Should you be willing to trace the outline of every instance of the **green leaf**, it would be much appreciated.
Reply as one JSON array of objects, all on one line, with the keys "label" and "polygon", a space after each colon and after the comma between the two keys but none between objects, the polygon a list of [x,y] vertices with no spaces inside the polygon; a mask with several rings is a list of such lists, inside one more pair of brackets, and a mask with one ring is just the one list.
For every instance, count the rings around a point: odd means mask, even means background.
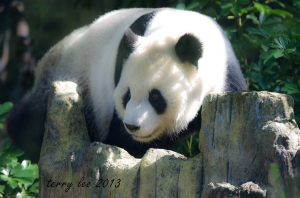
[{"label": "green leaf", "polygon": [[206,11],[205,9],[205,14],[212,17],[217,17],[218,15],[215,9],[211,7],[209,7]]},{"label": "green leaf", "polygon": [[295,84],[289,83],[287,84],[285,84],[285,92],[286,90],[288,94],[299,94],[300,93],[300,89],[299,91],[297,87]]},{"label": "green leaf", "polygon": [[8,181],[9,176],[1,174],[0,176],[0,180],[4,181]]},{"label": "green leaf", "polygon": [[268,36],[266,35],[260,31],[261,30],[254,28],[250,27],[246,29],[249,33],[250,34],[256,34],[266,37]]},{"label": "green leaf", "polygon": [[227,16],[230,12],[232,5],[231,3],[227,4],[225,6],[221,6],[222,8],[220,14],[223,16]]},{"label": "green leaf", "polygon": [[3,194],[4,194],[5,185],[4,187],[4,185],[0,185],[0,193]]},{"label": "green leaf", "polygon": [[269,37],[270,33],[270,29],[266,26],[263,26],[259,27],[260,31],[268,37]]},{"label": "green leaf", "polygon": [[13,176],[18,178],[23,177],[33,177],[31,176],[35,173],[31,170],[27,169],[25,169],[21,170],[21,171],[16,173],[16,174]]},{"label": "green leaf", "polygon": [[264,24],[264,22],[265,22],[267,18],[267,14],[263,11],[261,12],[260,12],[259,16],[259,20],[260,24]]},{"label": "green leaf", "polygon": [[286,46],[288,43],[287,37],[283,35],[279,37],[279,43],[281,44],[282,48],[286,48]]},{"label": "green leaf", "polygon": [[286,49],[290,49],[294,50],[299,47],[300,47],[300,40],[298,41],[295,39],[294,39],[290,40],[290,42],[286,45]]},{"label": "green leaf", "polygon": [[268,17],[264,23],[264,25],[267,25],[281,22],[283,20],[279,17]]},{"label": "green leaf", "polygon": [[10,187],[14,189],[15,188],[18,186],[18,182],[12,178],[10,176],[7,181],[7,183]]},{"label": "green leaf", "polygon": [[38,193],[39,183],[37,180],[36,182],[35,182],[29,187],[28,191],[36,194]]},{"label": "green leaf", "polygon": [[276,50],[271,50],[267,51],[261,54],[260,57],[262,59],[264,59],[264,64],[269,60],[274,57],[274,54],[278,51]]},{"label": "green leaf", "polygon": [[270,32],[270,36],[276,37],[274,36],[280,36],[282,33],[281,29],[280,31],[276,26],[272,28]]},{"label": "green leaf", "polygon": [[254,14],[255,13],[251,13],[251,14],[246,15],[246,18],[252,20],[253,23],[257,25],[259,24],[259,20],[257,18]]},{"label": "green leaf", "polygon": [[21,164],[19,164],[15,166],[11,169],[10,175],[15,175],[13,176],[17,175],[21,170],[22,172],[23,166]]},{"label": "green leaf", "polygon": [[299,38],[300,36],[300,26],[296,26],[292,28],[291,31],[293,37]]},{"label": "green leaf", "polygon": [[261,3],[254,2],[254,7],[260,12],[266,12],[264,13],[268,14],[273,10],[271,8],[265,5],[259,4]]},{"label": "green leaf", "polygon": [[249,34],[245,32],[246,33],[242,33],[242,36],[249,41],[252,45],[256,47],[260,47],[261,45],[260,41],[250,36],[249,35]]},{"label": "green leaf", "polygon": [[9,138],[5,138],[1,141],[3,142],[0,142],[0,151],[5,151],[10,148],[12,144],[11,145],[11,140]]},{"label": "green leaf", "polygon": [[206,7],[204,6],[210,1],[208,0],[200,0],[200,4],[199,2],[200,6],[199,4],[200,8]]},{"label": "green leaf", "polygon": [[198,5],[199,7],[199,2],[194,2],[190,3],[190,4],[186,6],[186,10],[191,10],[197,7]]},{"label": "green leaf", "polygon": [[33,183],[34,179],[35,178],[27,177],[18,177],[14,178],[14,180],[19,182],[23,184],[30,185]]},{"label": "green leaf", "polygon": [[10,150],[9,153],[11,157],[18,157],[24,154],[25,153],[21,150],[17,148],[14,148]]},{"label": "green leaf", "polygon": [[0,105],[0,122],[3,122],[5,119],[6,115],[11,109],[13,105],[14,104],[10,102],[6,102]]},{"label": "green leaf", "polygon": [[238,0],[237,3],[241,5],[246,5],[250,3],[250,1],[248,0]]},{"label": "green leaf", "polygon": [[278,9],[274,9],[269,13],[280,16],[283,18],[288,17],[292,18],[293,16],[291,13],[284,10]]},{"label": "green leaf", "polygon": [[281,50],[277,50],[274,54],[275,59],[276,59],[283,56],[284,55],[282,51]]},{"label": "green leaf", "polygon": [[235,15],[233,16],[238,16],[239,12],[240,14],[241,9],[239,5],[234,5],[231,10],[231,12]]},{"label": "green leaf", "polygon": [[13,104],[14,103],[8,102],[4,102],[6,103],[0,104],[0,115],[2,115],[8,113],[11,108],[12,108]]},{"label": "green leaf", "polygon": [[0,166],[3,166],[10,165],[12,161],[12,158],[8,155],[10,154],[5,153],[1,156],[0,157]]}]

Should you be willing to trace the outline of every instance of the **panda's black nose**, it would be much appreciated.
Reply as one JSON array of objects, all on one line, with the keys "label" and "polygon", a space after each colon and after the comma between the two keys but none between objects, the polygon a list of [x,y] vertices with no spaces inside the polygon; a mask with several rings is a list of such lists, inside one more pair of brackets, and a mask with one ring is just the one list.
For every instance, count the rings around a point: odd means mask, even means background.
[{"label": "panda's black nose", "polygon": [[132,132],[136,131],[140,129],[140,126],[133,125],[124,123],[127,129],[131,131]]}]

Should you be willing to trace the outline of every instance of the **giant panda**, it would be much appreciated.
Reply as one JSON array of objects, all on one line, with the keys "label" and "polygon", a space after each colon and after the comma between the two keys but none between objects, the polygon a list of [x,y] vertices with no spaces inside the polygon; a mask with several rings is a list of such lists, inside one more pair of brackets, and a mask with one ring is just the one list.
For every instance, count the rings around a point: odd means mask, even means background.
[{"label": "giant panda", "polygon": [[144,154],[148,148],[170,148],[173,142],[195,131],[199,131],[201,126],[201,107],[203,99],[207,94],[228,91],[237,91],[248,90],[239,65],[230,43],[221,28],[212,18],[195,12],[164,8],[152,9],[134,8],[112,11],[102,16],[90,25],[76,30],[49,50],[39,62],[35,72],[35,85],[29,97],[24,99],[16,106],[8,120],[8,131],[15,144],[22,148],[29,157],[35,161],[39,160],[39,154],[45,128],[47,101],[52,82],[57,81],[72,81],[76,83],[82,92],[84,104],[84,113],[89,134],[91,141],[98,141],[124,148],[131,154],[138,157]]}]

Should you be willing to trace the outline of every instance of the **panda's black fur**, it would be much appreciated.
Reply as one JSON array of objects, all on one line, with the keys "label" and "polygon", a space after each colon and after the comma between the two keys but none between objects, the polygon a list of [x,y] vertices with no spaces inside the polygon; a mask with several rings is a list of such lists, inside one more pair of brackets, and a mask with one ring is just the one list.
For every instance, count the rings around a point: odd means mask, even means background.
[{"label": "panda's black fur", "polygon": [[[13,110],[8,120],[8,131],[15,144],[25,151],[26,155],[35,161],[38,160],[43,137],[44,127],[44,123],[46,119],[47,100],[52,81],[57,80],[71,80],[69,79],[57,79],[53,72],[54,68],[59,62],[62,54],[56,52],[60,50],[58,47],[53,47],[40,64],[43,65],[42,71],[37,74],[36,81],[36,85],[30,97],[24,98]],[[78,84],[82,91],[84,106],[84,112],[91,141],[101,141],[105,143],[122,147],[134,156],[141,157],[148,148],[165,148],[169,149],[173,142],[195,131],[199,131],[201,126],[201,105],[199,108],[196,115],[181,132],[175,135],[166,135],[156,139],[148,143],[141,143],[134,141],[125,128],[123,122],[115,108],[113,112],[112,118],[106,121],[110,123],[109,130],[104,141],[99,131],[100,127],[96,119],[92,98],[91,91],[89,87],[88,80],[83,77],[73,80]],[[143,37],[149,26],[153,21],[158,13],[163,12],[168,9],[150,9],[148,10],[132,10],[133,13],[138,12],[144,13],[134,19],[132,23],[128,25],[129,29],[124,29],[123,37],[120,38],[117,48],[117,53],[115,57],[115,69],[113,77],[115,89],[120,82],[122,74],[124,63],[131,55],[135,50],[135,45],[138,41],[139,37]],[[178,58],[180,64],[190,64],[199,70],[198,60],[202,57],[205,48],[194,33],[185,32],[177,41],[174,51]],[[226,77],[224,87],[222,91],[238,91],[247,90],[246,84],[238,63],[233,53],[228,48],[230,57],[227,60]],[[168,106],[168,101],[163,96],[159,89],[152,89],[149,94],[153,92],[162,98],[157,107],[149,101],[157,115],[164,114]],[[124,93],[121,100],[125,109],[130,97],[130,91],[128,87]]]}]

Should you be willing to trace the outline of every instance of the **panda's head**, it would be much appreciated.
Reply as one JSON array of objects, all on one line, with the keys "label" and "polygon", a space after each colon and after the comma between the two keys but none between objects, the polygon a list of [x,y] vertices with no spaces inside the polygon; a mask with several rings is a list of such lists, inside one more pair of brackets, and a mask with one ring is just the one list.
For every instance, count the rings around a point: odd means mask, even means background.
[{"label": "panda's head", "polygon": [[175,136],[183,130],[187,128],[188,124],[195,118],[203,100],[203,84],[201,74],[198,67],[198,61],[203,55],[202,43],[197,37],[190,33],[174,34],[170,34],[170,31],[157,31],[146,37],[137,36],[129,29],[127,29],[121,42],[122,48],[131,52],[123,62],[122,74],[116,87],[114,97],[116,110],[125,127],[126,131],[136,140],[140,142],[149,142],[156,139],[160,139],[163,136]]}]

